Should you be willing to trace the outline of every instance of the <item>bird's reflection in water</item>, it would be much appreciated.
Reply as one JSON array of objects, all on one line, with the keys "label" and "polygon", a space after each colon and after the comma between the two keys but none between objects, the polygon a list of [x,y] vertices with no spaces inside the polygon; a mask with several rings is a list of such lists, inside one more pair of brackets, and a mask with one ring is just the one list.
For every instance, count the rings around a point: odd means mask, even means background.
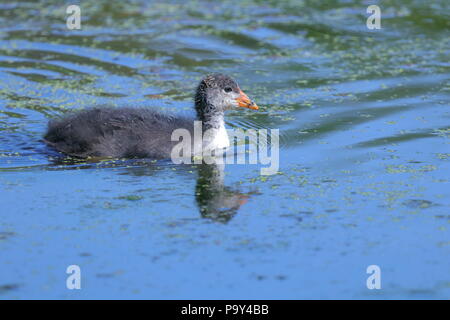
[{"label": "bird's reflection in water", "polygon": [[224,166],[216,164],[202,164],[198,166],[198,176],[195,191],[195,198],[200,211],[201,216],[216,221],[224,223],[228,222],[237,212],[242,205],[247,202],[249,195],[240,192],[224,185]]},{"label": "bird's reflection in water", "polygon": [[[195,189],[195,198],[201,217],[213,220],[217,222],[226,223],[236,214],[241,206],[246,203],[251,193],[242,193],[236,188],[225,186],[224,181],[224,165],[220,164],[208,164],[205,163],[197,165],[179,165],[177,172],[181,175],[187,174],[187,172],[196,169],[198,174]],[[121,167],[126,165],[120,173],[135,176],[155,176],[162,173],[169,168],[160,162],[142,160],[127,160],[123,161],[119,160],[101,162],[97,159],[75,159],[67,157],[53,155],[49,159],[53,166],[53,170],[87,169],[95,167],[96,168]]]}]

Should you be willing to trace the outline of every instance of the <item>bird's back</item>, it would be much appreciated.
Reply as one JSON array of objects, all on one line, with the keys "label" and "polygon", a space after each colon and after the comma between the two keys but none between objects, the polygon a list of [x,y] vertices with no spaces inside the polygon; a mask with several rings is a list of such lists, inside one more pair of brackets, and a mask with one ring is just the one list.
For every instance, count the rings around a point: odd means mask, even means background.
[{"label": "bird's back", "polygon": [[171,135],[174,129],[184,128],[192,132],[193,120],[160,113],[151,109],[139,108],[120,108],[98,107],[81,111],[58,120],[50,121],[47,132],[44,138],[47,143],[59,151],[73,156],[82,157],[146,158],[169,158],[173,145],[178,142],[171,142]]}]

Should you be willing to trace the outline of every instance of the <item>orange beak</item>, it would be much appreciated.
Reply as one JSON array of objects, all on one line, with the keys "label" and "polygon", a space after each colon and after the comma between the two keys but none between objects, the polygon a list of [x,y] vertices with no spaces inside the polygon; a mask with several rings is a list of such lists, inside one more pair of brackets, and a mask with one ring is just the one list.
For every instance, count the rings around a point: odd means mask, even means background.
[{"label": "orange beak", "polygon": [[254,110],[258,110],[259,108],[244,92],[240,90],[240,94],[238,98],[236,98],[237,103],[238,101],[238,106],[248,108]]}]

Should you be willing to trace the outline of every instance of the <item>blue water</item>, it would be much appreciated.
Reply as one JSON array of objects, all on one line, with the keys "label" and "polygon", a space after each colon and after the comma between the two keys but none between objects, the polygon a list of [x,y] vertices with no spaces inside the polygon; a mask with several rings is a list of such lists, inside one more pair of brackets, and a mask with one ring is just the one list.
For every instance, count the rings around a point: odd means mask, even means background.
[{"label": "blue water", "polygon": [[[447,1],[421,1],[381,1],[382,30],[366,29],[368,1],[232,1],[221,4],[202,0],[163,2],[133,1],[118,3],[107,1],[82,1],[82,30],[67,30],[65,8],[59,1],[0,3],[0,299],[143,299],[448,299],[450,295],[450,211],[449,6]],[[227,127],[280,129],[280,168],[276,175],[260,176],[260,165],[227,165],[223,170],[225,181],[215,181],[210,167],[198,165],[175,165],[168,161],[114,159],[105,161],[58,161],[57,155],[40,141],[49,119],[98,104],[154,107],[185,115],[193,114],[192,95],[197,82],[208,72],[224,72],[236,78],[242,88],[261,108],[257,111],[231,111],[227,116]],[[81,290],[66,289],[66,267],[77,264],[81,270]],[[366,285],[368,265],[378,265],[381,270],[381,289],[369,290]]]}]

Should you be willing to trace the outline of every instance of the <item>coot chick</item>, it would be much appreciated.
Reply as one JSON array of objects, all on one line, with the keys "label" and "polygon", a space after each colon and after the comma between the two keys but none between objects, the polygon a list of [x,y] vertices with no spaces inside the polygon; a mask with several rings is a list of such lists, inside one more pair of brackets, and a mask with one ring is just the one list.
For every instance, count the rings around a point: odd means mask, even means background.
[{"label": "coot chick", "polygon": [[68,155],[78,157],[149,158],[159,159],[170,158],[173,146],[179,142],[171,140],[172,132],[176,129],[187,129],[193,138],[194,120],[202,121],[202,132],[209,130],[208,141],[202,140],[203,146],[207,145],[211,148],[218,149],[230,146],[225,128],[224,119],[225,110],[237,107],[244,107],[257,110],[258,106],[243,93],[236,82],[231,77],[221,74],[212,74],[207,76],[199,83],[195,95],[195,108],[198,119],[192,119],[160,113],[154,110],[143,108],[125,108],[97,107],[81,111],[58,120],[49,121],[48,130],[44,137],[45,142],[57,150]]}]

